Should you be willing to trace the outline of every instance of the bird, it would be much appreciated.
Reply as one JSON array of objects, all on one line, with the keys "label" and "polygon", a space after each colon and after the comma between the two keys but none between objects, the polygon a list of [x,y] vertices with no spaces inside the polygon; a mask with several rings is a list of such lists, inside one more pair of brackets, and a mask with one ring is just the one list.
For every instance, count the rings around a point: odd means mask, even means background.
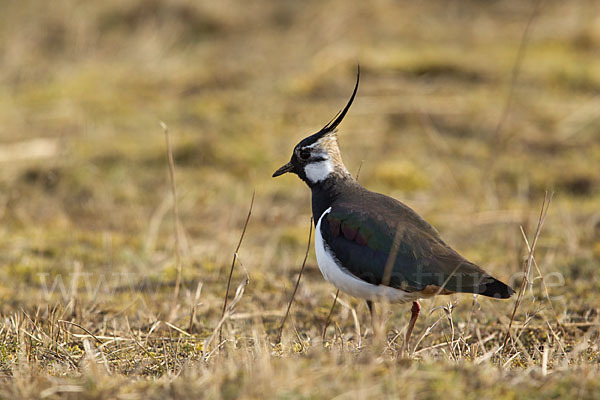
[{"label": "bird", "polygon": [[345,117],[357,94],[360,78],[360,67],[358,67],[355,86],[351,96],[345,107],[319,131],[301,140],[294,148],[290,161],[274,172],[272,178],[288,173],[296,174],[311,190],[313,219],[315,226],[315,252],[318,266],[324,278],[340,290],[354,297],[365,300],[373,321],[374,302],[405,303],[412,301],[411,316],[405,335],[404,348],[407,352],[409,341],[421,308],[419,300],[434,296],[458,293],[472,293],[500,299],[510,298],[515,292],[510,286],[495,278],[477,265],[469,261],[444,242],[437,230],[407,205],[391,197],[365,189],[351,174],[343,163],[338,142],[337,128]]}]

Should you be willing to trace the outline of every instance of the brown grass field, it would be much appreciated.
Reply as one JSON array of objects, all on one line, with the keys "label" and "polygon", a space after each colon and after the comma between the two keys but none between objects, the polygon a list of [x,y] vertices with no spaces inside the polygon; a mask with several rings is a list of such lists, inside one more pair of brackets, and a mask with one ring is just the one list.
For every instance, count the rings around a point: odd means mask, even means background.
[{"label": "brown grass field", "polygon": [[[29,1],[1,3],[0,28],[0,398],[164,399],[169,398],[317,399],[426,398],[435,399],[600,398],[600,1],[533,1],[254,1]],[[357,99],[340,129],[340,145],[349,170],[360,171],[361,184],[405,202],[438,228],[448,244],[518,290],[528,264],[531,268],[509,331],[517,296],[504,302],[465,294],[426,299],[407,354],[401,351],[411,305],[379,305],[382,333],[374,335],[365,304],[342,293],[323,337],[335,290],[318,272],[312,245],[301,281],[279,342],[280,327],[305,255],[311,213],[309,188],[292,176],[271,179],[274,170],[289,159],[294,144],[319,129],[345,104],[353,87],[357,61],[363,70]],[[531,260],[521,229],[532,244],[545,193],[554,194]],[[175,222],[163,121],[169,127],[179,224]],[[233,256],[237,254],[225,317],[220,318]],[[236,251],[255,190],[252,212],[240,248]],[[181,287],[175,298],[179,270]]]}]

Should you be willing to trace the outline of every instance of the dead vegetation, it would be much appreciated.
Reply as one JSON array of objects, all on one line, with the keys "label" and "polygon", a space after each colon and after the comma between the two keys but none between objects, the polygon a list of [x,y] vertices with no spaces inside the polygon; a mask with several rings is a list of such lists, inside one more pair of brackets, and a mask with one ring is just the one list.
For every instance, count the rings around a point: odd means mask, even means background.
[{"label": "dead vegetation", "polygon": [[[0,398],[268,398],[597,398],[600,392],[599,345],[600,182],[599,99],[600,2],[541,1],[536,12],[527,2],[394,2],[385,0],[352,5],[342,0],[244,4],[233,2],[69,2],[5,4],[0,19],[0,209]],[[293,144],[322,125],[339,109],[353,81],[357,58],[363,73],[358,97],[339,134],[348,167],[361,171],[362,184],[402,199],[433,223],[456,249],[520,291],[518,303],[453,295],[424,302],[408,355],[401,352],[410,306],[380,306],[381,334],[373,334],[365,304],[341,294],[321,278],[311,251],[304,263],[310,207],[307,188],[291,177],[272,182],[270,175],[290,154]],[[169,163],[159,120],[169,124]],[[550,208],[539,213],[546,191],[554,193]]]}]

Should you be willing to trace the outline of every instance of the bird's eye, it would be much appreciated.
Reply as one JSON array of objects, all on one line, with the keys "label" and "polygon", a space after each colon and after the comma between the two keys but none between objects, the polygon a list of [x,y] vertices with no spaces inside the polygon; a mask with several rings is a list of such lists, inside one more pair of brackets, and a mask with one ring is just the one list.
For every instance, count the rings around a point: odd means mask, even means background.
[{"label": "bird's eye", "polygon": [[300,150],[299,155],[301,159],[306,160],[310,158],[310,152],[306,150]]}]

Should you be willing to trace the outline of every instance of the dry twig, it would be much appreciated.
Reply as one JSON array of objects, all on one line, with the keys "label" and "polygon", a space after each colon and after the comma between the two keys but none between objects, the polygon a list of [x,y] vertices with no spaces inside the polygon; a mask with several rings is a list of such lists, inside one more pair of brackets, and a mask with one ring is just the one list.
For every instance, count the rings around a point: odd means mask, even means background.
[{"label": "dry twig", "polygon": [[193,327],[194,321],[196,317],[198,303],[202,289],[203,285],[204,284],[200,281],[197,286],[192,306],[191,307],[189,324],[188,329],[189,333],[192,334],[193,332]]},{"label": "dry twig", "polygon": [[288,317],[290,310],[296,294],[297,290],[299,286],[302,275],[305,268],[306,262],[309,254],[312,235],[313,218],[311,216],[310,221],[309,232],[307,246],[305,254],[299,274],[293,291],[290,299],[288,305],[286,312],[279,329],[278,339],[277,342],[281,342],[281,338],[284,326]]},{"label": "dry twig", "polygon": [[515,304],[507,330],[505,336],[503,344],[503,352],[506,352],[506,347],[509,337],[511,337],[510,332],[518,308],[522,300],[524,292],[526,288],[533,263],[535,247],[548,211],[552,197],[552,193],[549,194],[546,190],[540,213],[536,230],[527,260],[524,266],[524,275]]},{"label": "dry twig", "polygon": [[[501,134],[503,125],[509,114],[512,104],[514,96],[514,92],[525,54],[530,35],[531,28],[540,11],[542,0],[537,0],[534,5],[522,35],[511,73],[508,96],[507,95],[503,109],[494,131],[494,140],[496,141],[496,145],[502,144],[502,138]],[[498,157],[492,157],[492,165],[497,158]]]},{"label": "dry twig", "polygon": [[[227,311],[228,296],[230,288],[232,276],[235,265],[235,263],[238,258],[238,253],[242,243],[248,224],[250,219],[255,198],[255,191],[253,191],[251,202],[241,235],[234,253],[227,282],[227,286],[224,298],[223,307],[221,317],[221,321],[225,317],[226,309]],[[221,326],[219,326],[219,342],[222,342],[222,333]]]},{"label": "dry twig", "polygon": [[170,183],[172,195],[173,207],[173,220],[175,232],[175,247],[176,265],[177,273],[175,286],[173,294],[173,303],[169,319],[173,318],[175,311],[180,288],[182,271],[181,248],[181,241],[180,239],[181,231],[177,199],[175,176],[175,167],[169,133],[167,125],[161,121],[160,123],[165,136],[167,156],[168,160]]},{"label": "dry twig", "polygon": [[[210,337],[204,342],[204,349],[207,350],[209,349],[218,331],[220,336],[222,333],[222,326],[232,314],[234,310],[236,305],[241,299],[244,293],[246,287],[249,282],[249,278],[246,274],[246,278],[239,284],[235,294],[234,298],[231,302],[227,307],[220,320]],[[221,345],[223,341],[219,340],[219,348]]]},{"label": "dry twig", "polygon": [[340,290],[338,288],[334,297],[334,300],[331,307],[324,326],[322,336],[322,341],[324,342],[326,334],[327,329],[331,321],[331,319],[335,306],[336,305]]}]

